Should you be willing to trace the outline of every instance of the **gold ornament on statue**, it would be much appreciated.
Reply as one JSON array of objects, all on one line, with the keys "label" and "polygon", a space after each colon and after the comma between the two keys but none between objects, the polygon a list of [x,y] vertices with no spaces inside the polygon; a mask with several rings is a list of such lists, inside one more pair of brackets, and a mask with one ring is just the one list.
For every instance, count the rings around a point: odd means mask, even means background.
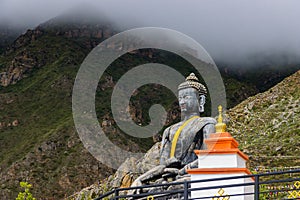
[{"label": "gold ornament on statue", "polygon": [[222,107],[220,104],[218,107],[219,114],[218,119],[217,121],[219,122],[215,125],[216,131],[216,133],[221,133],[226,132],[226,125],[227,124],[223,123],[222,111]]}]

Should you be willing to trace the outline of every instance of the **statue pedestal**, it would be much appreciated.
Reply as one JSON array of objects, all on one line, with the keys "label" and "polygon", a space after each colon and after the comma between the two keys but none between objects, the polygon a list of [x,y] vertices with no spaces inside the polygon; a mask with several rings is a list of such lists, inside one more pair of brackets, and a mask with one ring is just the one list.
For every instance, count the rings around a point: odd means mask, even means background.
[{"label": "statue pedestal", "polygon": [[[207,146],[207,150],[196,150],[195,152],[198,157],[198,168],[194,169],[189,169],[188,172],[191,176],[192,181],[198,180],[222,178],[235,176],[239,176],[248,175],[252,173],[246,168],[246,161],[248,160],[248,156],[241,152],[238,148],[238,143],[229,133],[225,132],[223,133],[219,133],[211,134],[210,138],[206,139],[205,142]],[[221,188],[223,187],[218,187],[214,189],[193,191],[191,193],[191,198],[196,198],[212,196],[221,196],[226,197],[221,199],[226,199],[227,195],[250,193],[254,192],[254,185],[250,186],[240,186]],[[192,183],[190,188],[199,188],[229,185],[249,183],[255,181],[251,178],[234,179],[215,181]],[[230,200],[253,200],[255,195],[243,195],[241,196],[230,196]],[[210,200],[213,198],[206,198]]]}]

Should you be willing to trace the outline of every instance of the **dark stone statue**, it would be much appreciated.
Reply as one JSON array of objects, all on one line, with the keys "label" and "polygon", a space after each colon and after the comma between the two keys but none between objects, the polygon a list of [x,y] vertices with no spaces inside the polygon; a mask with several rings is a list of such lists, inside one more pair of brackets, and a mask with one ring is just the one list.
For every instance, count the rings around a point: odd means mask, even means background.
[{"label": "dark stone statue", "polygon": [[160,157],[160,165],[141,175],[133,182],[132,186],[137,186],[149,183],[150,181],[154,181],[156,183],[162,183],[165,181],[181,181],[185,179],[189,179],[189,177],[186,173],[187,168],[194,168],[198,167],[198,162],[197,157],[194,152],[195,149],[204,149],[206,148],[203,143],[204,139],[208,137],[210,133],[214,133],[215,129],[216,119],[209,117],[200,117],[200,113],[204,111],[204,106],[207,93],[205,86],[199,83],[198,79],[192,72],[186,79],[186,81],[180,84],[178,88],[178,95],[181,112],[181,122],[175,124],[165,129],[162,139]]}]

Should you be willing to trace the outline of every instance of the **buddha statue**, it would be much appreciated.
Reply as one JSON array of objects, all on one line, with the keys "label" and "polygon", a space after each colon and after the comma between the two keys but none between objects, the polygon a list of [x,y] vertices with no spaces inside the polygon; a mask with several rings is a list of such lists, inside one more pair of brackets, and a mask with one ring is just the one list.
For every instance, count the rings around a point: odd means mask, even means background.
[{"label": "buddha statue", "polygon": [[133,182],[132,186],[137,186],[145,184],[156,179],[155,183],[161,183],[172,177],[172,180],[177,180],[185,176],[186,176],[186,170],[190,168],[197,168],[198,166],[197,156],[195,155],[194,150],[199,149],[204,149],[206,148],[203,142],[205,138],[208,138],[209,134],[215,132],[216,119],[209,117],[200,117],[200,113],[204,112],[204,108],[207,91],[204,85],[203,86],[193,72],[186,79],[186,80],[178,86],[178,97],[181,114],[181,121],[165,129],[162,137],[160,157],[160,164],[154,168],[143,174]]}]

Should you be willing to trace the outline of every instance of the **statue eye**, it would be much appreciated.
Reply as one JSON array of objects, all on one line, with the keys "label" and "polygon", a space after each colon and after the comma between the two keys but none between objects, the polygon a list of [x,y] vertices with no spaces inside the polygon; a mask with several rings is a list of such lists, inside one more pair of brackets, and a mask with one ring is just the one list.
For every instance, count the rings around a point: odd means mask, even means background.
[{"label": "statue eye", "polygon": [[179,101],[183,99],[186,100],[193,98],[192,97],[188,95],[183,95],[185,96],[179,96],[178,99]]}]

